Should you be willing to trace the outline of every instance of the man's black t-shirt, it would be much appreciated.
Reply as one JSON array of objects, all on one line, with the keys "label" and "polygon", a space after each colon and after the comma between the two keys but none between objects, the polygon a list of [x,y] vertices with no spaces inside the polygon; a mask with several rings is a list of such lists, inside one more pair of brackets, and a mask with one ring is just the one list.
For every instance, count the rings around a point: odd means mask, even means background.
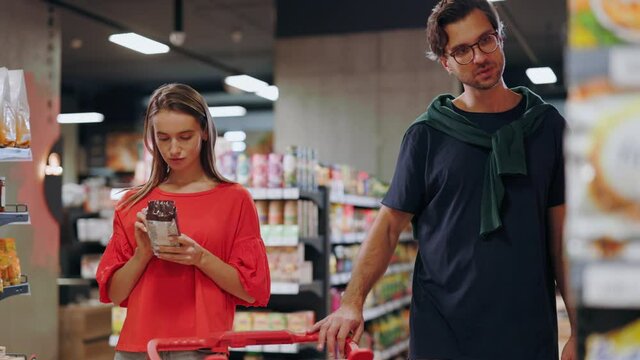
[{"label": "man's black t-shirt", "polygon": [[[565,121],[555,109],[546,112],[542,124],[524,140],[528,175],[502,176],[505,192],[501,215],[504,227],[484,238],[479,237],[481,200],[485,170],[489,150],[463,142],[434,129],[422,122],[413,124],[405,133],[391,186],[382,203],[391,208],[414,214],[419,251],[414,272],[410,327],[411,331],[410,359],[501,360],[558,360],[558,351],[554,277],[550,255],[550,240],[547,235],[547,209],[564,203],[564,166],[562,148]],[[500,113],[472,113],[454,109],[486,132],[493,133],[503,126],[519,118],[525,110],[524,98],[514,109]]]}]

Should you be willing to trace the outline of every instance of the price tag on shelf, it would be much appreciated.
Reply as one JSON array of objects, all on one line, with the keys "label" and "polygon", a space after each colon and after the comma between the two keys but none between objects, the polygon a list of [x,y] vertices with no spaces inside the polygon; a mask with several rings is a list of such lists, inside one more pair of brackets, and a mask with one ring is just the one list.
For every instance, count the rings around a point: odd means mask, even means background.
[{"label": "price tag on shelf", "polygon": [[300,290],[300,285],[296,283],[273,282],[271,284],[271,293],[273,294],[290,295],[298,294]]},{"label": "price tag on shelf", "polygon": [[299,199],[300,195],[300,192],[298,188],[286,188],[284,189],[283,190],[283,198],[289,200],[294,200]]},{"label": "price tag on shelf", "polygon": [[608,308],[640,308],[640,286],[638,286],[638,279],[640,279],[640,265],[612,264],[598,264],[589,266],[584,270],[583,277],[584,290],[583,293],[583,302],[588,306]]},{"label": "price tag on shelf", "polygon": [[281,352],[280,347],[280,345],[275,345],[271,344],[273,345],[263,345],[263,351],[267,353],[279,353]]},{"label": "price tag on shelf", "polygon": [[267,189],[261,188],[249,188],[249,190],[254,200],[266,200],[267,198]]},{"label": "price tag on shelf", "polygon": [[261,345],[249,345],[245,347],[245,348],[247,352],[262,352],[263,348],[263,346]]},{"label": "price tag on shelf", "polygon": [[283,189],[278,188],[276,189],[267,189],[266,191],[266,195],[267,199],[274,200],[279,200],[283,199]]},{"label": "price tag on shelf", "polygon": [[283,353],[291,353],[289,354],[297,353],[299,352],[299,348],[298,344],[284,344],[280,345],[280,352]]}]

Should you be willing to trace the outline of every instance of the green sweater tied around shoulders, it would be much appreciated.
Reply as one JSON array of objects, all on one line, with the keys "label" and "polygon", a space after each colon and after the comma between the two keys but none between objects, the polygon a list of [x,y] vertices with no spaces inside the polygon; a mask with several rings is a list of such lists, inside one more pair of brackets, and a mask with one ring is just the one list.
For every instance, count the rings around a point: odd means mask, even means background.
[{"label": "green sweater tied around shoulders", "polygon": [[415,122],[421,122],[454,138],[469,144],[489,149],[489,155],[485,169],[481,206],[480,236],[484,237],[501,228],[502,224],[500,213],[505,191],[501,176],[508,175],[527,175],[527,168],[524,143],[524,138],[531,134],[538,128],[542,121],[544,113],[553,107],[545,102],[535,93],[524,87],[517,87],[510,90],[522,95],[525,99],[526,105],[523,115],[518,119],[502,127],[493,134],[487,133],[465,117],[454,110],[453,96],[448,94],[437,96],[430,105],[426,113],[422,114]]}]

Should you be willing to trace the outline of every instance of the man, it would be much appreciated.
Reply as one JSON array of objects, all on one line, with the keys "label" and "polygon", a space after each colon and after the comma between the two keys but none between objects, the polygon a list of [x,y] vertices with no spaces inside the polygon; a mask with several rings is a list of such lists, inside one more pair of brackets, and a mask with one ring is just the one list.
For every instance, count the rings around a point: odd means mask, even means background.
[{"label": "man", "polygon": [[[505,62],[502,25],[494,8],[485,0],[441,0],[433,10],[426,27],[431,50],[430,57],[439,61],[447,72],[457,78],[464,86],[464,92],[456,98],[449,95],[439,96],[405,133],[393,179],[378,216],[359,254],[351,280],[338,310],[313,326],[312,331],[319,331],[319,349],[326,343],[329,352],[344,349],[345,338],[349,336],[358,341],[363,331],[363,304],[367,293],[385,271],[402,229],[412,220],[419,249],[414,271],[410,324],[410,359],[487,360],[543,360],[558,359],[555,295],[556,282],[564,297],[565,281],[562,256],[562,231],[564,219],[564,169],[562,144],[565,121],[556,110],[526,88],[508,89],[502,78]],[[562,360],[576,360],[573,335],[562,352]]]}]

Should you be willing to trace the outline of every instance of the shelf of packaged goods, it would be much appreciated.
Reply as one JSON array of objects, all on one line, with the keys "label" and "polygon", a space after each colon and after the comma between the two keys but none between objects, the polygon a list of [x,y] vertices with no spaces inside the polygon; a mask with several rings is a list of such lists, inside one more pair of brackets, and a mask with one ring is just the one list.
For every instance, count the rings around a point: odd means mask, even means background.
[{"label": "shelf of packaged goods", "polygon": [[374,352],[374,360],[386,360],[391,359],[408,350],[409,346],[409,340],[407,339],[400,342],[383,351],[378,351]]},{"label": "shelf of packaged goods", "polygon": [[384,304],[380,305],[370,308],[364,310],[363,315],[365,321],[369,321],[375,319],[392,312],[403,308],[411,304],[411,297],[412,296],[408,295],[404,297],[396,300],[393,300]]},{"label": "shelf of packaged goods", "polygon": [[[394,264],[390,265],[384,275],[388,275],[405,272],[409,272],[413,271],[414,265],[413,263],[402,263],[398,264]],[[346,284],[348,283],[351,277],[351,272],[344,272],[340,273],[332,274],[330,278],[330,285],[334,286]]]},{"label": "shelf of packaged goods", "polygon": [[323,243],[324,239],[322,236],[314,237],[296,237],[298,236],[279,237],[265,236],[265,233],[263,233],[264,241],[265,246],[272,247],[296,246],[300,243],[311,245],[319,251],[323,251]]},{"label": "shelf of packaged goods", "polygon": [[0,226],[11,224],[30,224],[29,212],[0,212]]},{"label": "shelf of packaged goods", "polygon": [[254,200],[290,200],[307,199],[311,200],[321,208],[323,203],[322,199],[323,195],[320,191],[313,191],[296,188],[247,188]]},{"label": "shelf of packaged goods", "polygon": [[[334,235],[331,240],[331,244],[336,245],[340,245],[355,244],[362,243],[366,239],[367,233],[365,232],[357,232],[355,233],[347,233],[339,235]],[[414,236],[410,233],[401,233],[398,241],[403,242],[412,241]]]},{"label": "shelf of packaged goods", "polygon": [[30,148],[25,149],[15,148],[0,148],[0,162],[11,162],[28,161],[32,161],[32,153]]},{"label": "shelf of packaged goods", "polygon": [[30,286],[28,282],[26,282],[18,285],[10,286],[5,286],[2,292],[0,292],[0,300],[3,300],[7,298],[12,296],[23,295],[30,295]]},{"label": "shelf of packaged goods", "polygon": [[374,197],[364,196],[345,194],[332,193],[330,196],[330,203],[352,205],[356,207],[369,208],[379,208],[380,206],[381,199]]},{"label": "shelf of packaged goods", "polygon": [[302,284],[291,282],[271,282],[271,295],[296,295],[302,292],[312,292],[318,295],[318,296],[322,296],[322,281],[316,280],[309,284]]},{"label": "shelf of packaged goods", "polygon": [[265,345],[251,345],[246,347],[240,348],[232,348],[229,350],[236,352],[245,352],[268,353],[292,354],[296,354],[303,350],[315,350],[315,343],[304,343],[302,344],[287,344]]}]

